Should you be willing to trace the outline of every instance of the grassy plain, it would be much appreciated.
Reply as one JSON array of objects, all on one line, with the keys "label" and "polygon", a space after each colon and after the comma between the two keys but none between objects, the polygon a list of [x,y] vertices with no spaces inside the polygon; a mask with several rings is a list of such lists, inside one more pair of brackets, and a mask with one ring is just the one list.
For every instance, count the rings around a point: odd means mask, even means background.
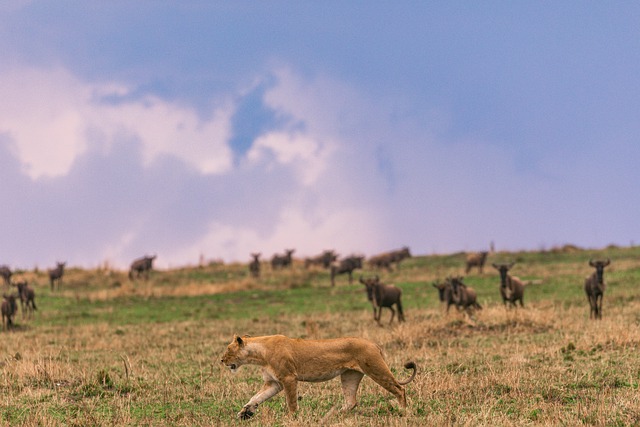
[{"label": "grassy plain", "polygon": [[[363,274],[377,274],[402,288],[407,323],[377,327],[361,285],[341,277],[333,289],[324,270],[305,271],[300,264],[286,272],[273,272],[264,264],[262,279],[250,279],[245,265],[217,265],[153,272],[150,281],[130,283],[122,271],[68,269],[61,291],[50,292],[45,275],[34,271],[19,272],[36,288],[38,311],[32,320],[16,316],[17,328],[0,333],[0,421],[1,425],[58,426],[146,425],[150,426],[271,425],[409,425],[640,425],[640,248],[609,248],[598,251],[566,250],[491,254],[489,261],[518,261],[512,273],[534,283],[525,289],[525,309],[505,310],[498,294],[498,274],[488,265],[482,275],[474,271],[464,281],[476,289],[484,309],[471,318],[453,310],[445,316],[431,282],[463,271],[465,255],[419,256],[404,261],[399,270],[391,273],[363,270]],[[343,403],[339,379],[317,384],[300,383],[300,411],[293,417],[288,416],[282,394],[261,406],[251,421],[237,422],[235,415],[262,384],[258,367],[244,367],[234,376],[219,364],[219,357],[235,333],[257,335],[281,333],[293,337],[324,338],[361,335],[380,344],[395,375],[405,379],[404,361],[415,360],[420,370],[415,381],[406,386],[409,405],[406,411],[399,411],[392,396],[369,379],[363,380],[358,396],[359,406],[353,411],[324,418],[333,406]],[[583,288],[584,277],[590,273],[589,257],[610,257],[613,263],[604,273],[608,286],[604,302],[604,319],[592,322]]]}]

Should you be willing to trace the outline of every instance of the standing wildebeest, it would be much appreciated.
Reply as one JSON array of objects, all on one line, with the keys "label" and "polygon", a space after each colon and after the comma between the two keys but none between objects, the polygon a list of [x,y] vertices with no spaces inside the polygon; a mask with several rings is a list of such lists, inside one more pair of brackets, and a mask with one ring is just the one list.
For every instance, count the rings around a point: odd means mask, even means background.
[{"label": "standing wildebeest", "polygon": [[330,272],[331,276],[331,285],[335,287],[335,276],[341,274],[347,273],[349,277],[349,284],[351,284],[353,279],[352,274],[355,269],[361,269],[362,267],[363,256],[357,256],[353,255],[338,261],[332,263]]},{"label": "standing wildebeest", "polygon": [[442,283],[434,282],[433,285],[438,291],[439,295],[439,299],[442,303],[446,303],[446,313],[448,313],[451,305],[455,305],[458,310],[463,309],[469,313],[471,308],[479,309],[483,308],[477,303],[477,295],[474,289],[467,286],[462,282],[462,277],[449,277]]},{"label": "standing wildebeest", "polygon": [[433,282],[432,286],[438,290],[439,295],[439,299],[442,303],[446,303],[446,313],[448,313],[450,306],[456,304],[453,298],[452,291],[452,287],[448,280],[443,283]]},{"label": "standing wildebeest", "polygon": [[251,253],[253,260],[250,262],[249,267],[250,274],[255,278],[258,278],[260,275],[260,263],[259,258],[261,255],[261,253]]},{"label": "standing wildebeest", "polygon": [[37,308],[35,302],[35,294],[34,290],[30,287],[26,281],[16,283],[18,290],[18,295],[20,299],[23,319],[27,313],[30,318],[34,312]]},{"label": "standing wildebeest", "polygon": [[337,260],[337,254],[332,250],[326,250],[321,254],[314,257],[306,258],[304,261],[304,265],[306,269],[313,265],[320,265],[324,268],[329,268],[333,262]]},{"label": "standing wildebeest", "polygon": [[373,308],[374,319],[380,326],[381,312],[382,308],[386,307],[390,309],[392,313],[389,324],[391,324],[395,316],[395,312],[393,305],[397,306],[399,322],[404,322],[405,320],[402,308],[401,299],[402,290],[394,285],[387,285],[380,282],[379,277],[369,278],[365,280],[360,275],[360,282],[366,287],[367,297],[371,303]]},{"label": "standing wildebeest", "polygon": [[271,260],[271,265],[273,270],[279,268],[283,268],[288,267],[292,265],[292,255],[295,251],[295,249],[285,249],[285,254],[282,255],[278,254],[274,254]]},{"label": "standing wildebeest", "polygon": [[373,256],[368,261],[370,265],[374,268],[385,268],[389,271],[393,271],[392,270],[391,264],[395,263],[398,269],[401,261],[406,258],[410,258],[411,254],[408,247],[405,246],[401,249]]},{"label": "standing wildebeest", "polygon": [[477,267],[480,274],[482,274],[484,265],[486,261],[488,254],[487,250],[482,252],[467,254],[466,259],[466,263],[465,274],[468,274],[473,267]]},{"label": "standing wildebeest", "polygon": [[5,285],[8,286],[10,285],[10,281],[12,274],[13,274],[8,266],[4,265],[0,266],[0,275],[4,280]]},{"label": "standing wildebeest", "polygon": [[142,275],[144,275],[145,280],[148,280],[150,272],[153,268],[153,262],[158,255],[154,255],[152,256],[145,256],[141,258],[134,260],[130,266],[129,274],[128,275],[130,280],[133,280],[133,275],[135,271],[136,274],[136,278],[138,278]]},{"label": "standing wildebeest", "polygon": [[67,262],[57,262],[56,268],[48,270],[49,276],[51,289],[53,292],[56,281],[57,281],[57,289],[59,290],[62,282],[62,278],[64,274],[64,268]]},{"label": "standing wildebeest", "polygon": [[516,308],[516,302],[520,301],[521,307],[524,307],[523,301],[523,297],[525,285],[518,277],[509,275],[508,271],[512,268],[515,263],[507,264],[497,264],[493,263],[492,266],[499,271],[501,279],[500,291],[503,301],[506,307],[508,301],[510,303]]},{"label": "standing wildebeest", "polygon": [[0,307],[0,310],[2,314],[3,329],[8,329],[13,326],[13,317],[17,310],[16,297],[12,294],[8,295],[4,294],[3,297],[4,298]]},{"label": "standing wildebeest", "polygon": [[477,294],[474,289],[465,285],[462,281],[463,277],[459,276],[457,277],[452,277],[447,280],[451,286],[451,296],[458,310],[463,310],[470,314],[473,309],[483,309],[477,301]]},{"label": "standing wildebeest", "polygon": [[598,319],[602,319],[602,304],[603,296],[606,286],[604,279],[604,268],[610,264],[610,259],[607,258],[605,261],[596,261],[590,260],[589,265],[595,269],[595,272],[593,273],[585,279],[585,284],[584,288],[590,305],[590,318]]}]

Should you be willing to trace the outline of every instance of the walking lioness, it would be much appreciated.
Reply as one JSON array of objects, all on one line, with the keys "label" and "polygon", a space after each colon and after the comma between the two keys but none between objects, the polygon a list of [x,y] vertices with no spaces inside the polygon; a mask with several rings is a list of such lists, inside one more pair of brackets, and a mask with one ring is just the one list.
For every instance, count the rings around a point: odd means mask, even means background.
[{"label": "walking lioness", "polygon": [[353,337],[319,340],[292,339],[282,335],[252,337],[235,335],[222,357],[221,362],[233,372],[245,364],[260,365],[262,369],[264,383],[262,389],[251,398],[238,414],[240,419],[248,419],[253,415],[258,406],[284,389],[289,412],[293,414],[297,409],[297,381],[321,382],[340,376],[345,400],[343,410],[350,410],[356,406],[356,395],[360,382],[365,374],[396,397],[402,407],[406,407],[405,390],[401,387],[414,379],[417,369],[414,362],[405,363],[405,368],[414,370],[408,380],[401,382],[396,380],[382,357],[381,349],[374,343],[365,339]]}]

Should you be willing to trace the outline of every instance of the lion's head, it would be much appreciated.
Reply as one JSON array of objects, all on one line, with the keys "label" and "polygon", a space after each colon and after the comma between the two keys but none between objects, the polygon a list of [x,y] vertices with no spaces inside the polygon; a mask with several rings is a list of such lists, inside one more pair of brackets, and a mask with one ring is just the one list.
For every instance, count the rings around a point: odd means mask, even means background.
[{"label": "lion's head", "polygon": [[[232,342],[228,346],[222,357],[221,362],[226,366],[233,372],[235,373],[239,367],[245,363],[247,354],[246,353],[246,344],[242,336],[234,335]],[[243,337],[247,337],[246,335]]]}]

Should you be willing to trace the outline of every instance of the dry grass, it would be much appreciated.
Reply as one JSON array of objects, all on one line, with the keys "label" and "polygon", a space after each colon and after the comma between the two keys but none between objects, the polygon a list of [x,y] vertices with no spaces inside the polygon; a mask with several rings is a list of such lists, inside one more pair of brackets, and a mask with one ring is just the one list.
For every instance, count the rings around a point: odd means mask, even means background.
[{"label": "dry grass", "polygon": [[[335,425],[348,426],[381,425],[404,426],[433,425],[487,426],[506,425],[640,425],[640,299],[621,293],[605,297],[605,319],[589,322],[587,304],[564,304],[548,297],[528,302],[526,308],[506,311],[501,304],[490,303],[472,319],[453,311],[446,317],[437,305],[407,309],[407,324],[379,327],[373,322],[370,308],[336,314],[320,306],[303,314],[285,312],[275,316],[258,311],[242,318],[190,320],[182,317],[166,323],[141,322],[125,324],[103,321],[58,326],[46,325],[44,312],[32,323],[21,321],[19,329],[3,333],[0,357],[0,422],[4,425],[51,426],[85,425],[174,425],[178,426],[241,425]],[[217,361],[234,333],[257,335],[282,333],[294,337],[321,338],[358,335],[378,342],[397,377],[406,378],[403,363],[413,359],[419,366],[419,376],[406,387],[409,405],[405,412],[398,409],[392,396],[368,378],[363,381],[359,394],[359,405],[353,412],[327,414],[342,401],[340,381],[300,385],[300,410],[294,417],[288,415],[282,394],[260,407],[252,421],[238,422],[234,415],[262,385],[258,367],[244,367],[234,376]],[[301,271],[280,274],[268,273],[259,282],[240,275],[241,266],[214,267],[201,273],[206,277],[231,272],[225,280],[203,280],[177,271],[172,279],[159,272],[150,283],[127,283],[119,272],[98,275],[80,271],[70,271],[67,286],[56,298],[103,303],[88,314],[112,310],[113,305],[131,301],[144,306],[146,298],[191,297],[250,289],[294,290],[307,280],[318,281],[318,292],[328,285],[324,277]],[[430,281],[457,270],[450,266],[428,269],[410,265],[393,276],[395,283],[416,282],[430,288]],[[582,276],[582,264],[522,266],[519,275],[550,280],[560,274]],[[618,272],[632,274],[638,269],[638,263],[627,260],[615,264]],[[40,282],[41,306],[46,308],[48,295],[44,283]],[[612,278],[620,290],[630,280],[618,275]],[[230,293],[227,305],[237,300]]]}]

